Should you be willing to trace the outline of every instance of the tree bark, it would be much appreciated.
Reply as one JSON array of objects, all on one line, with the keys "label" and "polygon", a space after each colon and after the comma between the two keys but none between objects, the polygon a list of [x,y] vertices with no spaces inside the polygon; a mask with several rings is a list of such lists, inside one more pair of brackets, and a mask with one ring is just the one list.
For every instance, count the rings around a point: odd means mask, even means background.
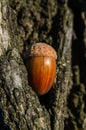
[{"label": "tree bark", "polygon": [[[62,1],[56,0],[45,1],[37,0],[38,1],[30,0],[32,1],[26,0],[4,0],[0,2],[0,130],[6,129],[9,130],[63,130],[68,127],[69,130],[70,123],[67,118],[72,120],[72,115],[70,111],[70,105],[67,106],[68,102],[67,98],[69,94],[72,87],[72,71],[71,67],[73,58],[72,57],[73,54],[71,53],[72,43],[74,36],[76,37],[74,30],[75,23],[74,19],[76,15],[74,11],[74,7],[71,7],[71,0],[60,0]],[[36,43],[37,42],[45,42],[53,46],[56,51],[58,56],[57,63],[57,71],[55,80],[52,88],[46,95],[38,97],[34,90],[28,84],[28,76],[26,68],[25,63],[27,59],[26,55],[30,44]],[[85,44],[85,30],[83,34],[84,40]],[[82,12],[83,20],[85,17]],[[81,13],[83,8],[80,8]],[[80,5],[79,1],[78,3],[79,7]]]},{"label": "tree bark", "polygon": [[69,6],[70,6],[73,12],[74,18],[73,22],[74,24],[73,29],[74,35],[72,41],[72,63],[73,81],[73,85],[68,98],[69,117],[67,120],[65,127],[65,130],[85,130],[86,128],[86,96],[86,68],[85,70],[86,62],[86,30],[86,2],[85,0],[79,1],[81,0],[73,1],[70,0]]}]

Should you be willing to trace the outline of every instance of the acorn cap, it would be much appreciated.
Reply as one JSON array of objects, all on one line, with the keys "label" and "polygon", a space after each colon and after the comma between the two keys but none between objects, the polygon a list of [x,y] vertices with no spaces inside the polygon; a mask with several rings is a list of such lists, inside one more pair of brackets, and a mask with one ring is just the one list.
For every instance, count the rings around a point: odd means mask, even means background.
[{"label": "acorn cap", "polygon": [[38,56],[47,56],[52,57],[56,59],[57,59],[57,55],[55,50],[49,45],[44,43],[37,43],[35,44],[34,44],[30,47],[29,52],[29,56],[33,57]]}]

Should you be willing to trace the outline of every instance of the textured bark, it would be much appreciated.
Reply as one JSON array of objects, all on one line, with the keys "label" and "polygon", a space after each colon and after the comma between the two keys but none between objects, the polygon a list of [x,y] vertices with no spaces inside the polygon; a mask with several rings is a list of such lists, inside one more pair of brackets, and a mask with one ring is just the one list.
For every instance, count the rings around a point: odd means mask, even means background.
[{"label": "textured bark", "polygon": [[[32,1],[26,0],[4,0],[0,2],[0,130],[4,129],[21,130],[62,130],[66,129],[71,130],[75,130],[75,129],[79,130],[78,124],[81,122],[85,122],[80,124],[82,129],[85,130],[85,125],[86,119],[84,116],[82,119],[80,114],[80,121],[76,121],[74,113],[76,106],[76,102],[73,102],[73,96],[78,97],[77,100],[80,98],[81,103],[80,112],[83,111],[83,115],[86,113],[84,112],[86,104],[85,101],[86,97],[85,90],[86,78],[83,79],[84,75],[82,68],[85,68],[86,62],[85,63],[86,55],[86,35],[86,29],[85,8],[85,4],[84,0],[83,1],[77,0],[77,4],[71,0],[51,0],[47,1],[35,0],[37,1],[31,0]],[[57,72],[55,81],[53,87],[48,94],[38,97],[31,87],[28,84],[28,78],[27,71],[25,65],[27,58],[27,52],[30,44],[36,43],[37,42],[45,42],[49,44],[54,47],[56,51],[58,56],[57,63]],[[76,63],[76,58],[78,58],[76,50],[74,52],[74,48],[71,42],[75,43],[79,42],[84,44],[80,44],[84,52],[80,54],[80,59]],[[73,86],[76,86],[78,94],[74,95],[76,91],[72,91],[71,87],[72,87],[72,73],[71,66],[73,66]],[[83,76],[79,80],[79,66],[81,70],[80,74]],[[78,25],[77,27],[78,20],[82,23]],[[84,85],[79,84],[82,81]],[[80,86],[81,89],[78,89],[77,86]],[[83,63],[79,62],[83,59]],[[78,44],[76,47],[78,51]],[[71,109],[72,105],[75,107]],[[71,123],[73,127],[70,128]],[[74,54],[77,56],[74,58]],[[82,107],[84,102],[84,108]],[[71,47],[73,51],[71,52]],[[80,97],[81,93],[83,95]],[[78,112],[79,105],[77,109]],[[79,10],[79,13],[76,12]],[[71,93],[70,94],[70,89],[71,89]]]},{"label": "textured bark", "polygon": [[77,0],[77,2],[73,1],[73,4],[71,0],[70,1],[70,7],[72,8],[74,16],[74,26],[73,28],[74,32],[74,36],[72,42],[72,61],[73,79],[73,85],[70,94],[68,98],[69,116],[68,120],[67,121],[65,126],[65,130],[85,130],[86,128],[86,2],[85,0],[79,1],[81,0]]},{"label": "textured bark", "polygon": [[0,35],[1,39],[0,46],[0,87],[0,129],[9,129],[16,130],[21,129],[19,130],[42,129],[48,129],[50,130],[50,118],[48,112],[41,106],[37,96],[36,95],[28,85],[27,74],[26,69],[23,62],[18,50],[17,46],[18,42],[16,38],[14,33],[15,29],[13,27],[14,22],[12,20],[11,14],[9,13],[13,13],[9,5],[9,1],[7,0],[2,0],[4,1],[0,2],[1,8],[1,20],[0,18],[1,24],[0,31],[1,31]]},{"label": "textured bark", "polygon": [[[59,56],[58,60],[59,60],[57,63],[58,68],[57,71],[57,76],[56,83],[51,95],[53,95],[52,97],[53,99],[51,108],[52,114],[52,121],[54,122],[52,129],[55,130],[60,130],[64,129],[64,118],[67,117],[67,112],[66,108],[67,102],[67,97],[69,93],[69,91],[72,85],[71,78],[72,74],[71,76],[71,44],[72,34],[73,18],[71,12],[67,6],[66,5],[62,6],[62,4],[60,8],[59,6],[57,17],[58,15],[59,19],[57,19],[57,24],[59,24],[59,26],[57,37],[58,37],[57,42],[60,43],[58,51]],[[61,22],[59,23],[58,22],[60,19],[61,17]]]}]

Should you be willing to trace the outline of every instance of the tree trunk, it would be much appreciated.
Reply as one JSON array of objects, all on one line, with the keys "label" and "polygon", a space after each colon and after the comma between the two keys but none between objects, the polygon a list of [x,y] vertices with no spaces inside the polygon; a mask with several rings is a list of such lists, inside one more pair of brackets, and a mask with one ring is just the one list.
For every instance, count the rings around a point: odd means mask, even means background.
[{"label": "tree trunk", "polygon": [[[85,9],[85,5],[84,0],[80,4],[81,0],[77,0],[78,5],[73,1],[69,0],[53,0],[47,1],[35,0],[37,1],[31,0],[32,1],[26,0],[4,0],[0,2],[0,130],[6,130],[4,129],[11,130],[65,130],[63,129],[74,130],[77,126],[77,130],[81,129],[85,130],[86,126],[85,124],[86,120],[85,114],[86,110],[85,105],[85,97],[86,99],[85,88],[86,80],[84,76],[85,72],[84,70],[86,65],[86,56],[85,52],[86,46],[86,42],[85,38],[86,32],[86,25],[85,12],[84,14]],[[26,54],[30,44],[36,43],[39,42],[44,42],[49,44],[54,47],[56,51],[58,56],[57,63],[57,71],[55,81],[51,90],[47,94],[42,96],[38,96],[34,91],[28,84],[28,76],[27,71],[25,65],[26,59],[27,61]],[[77,108],[73,101],[76,95],[78,100],[80,99],[81,107],[79,107],[79,101]],[[75,117],[78,118],[73,112],[78,111],[79,108],[80,121],[76,121]],[[78,78],[79,74],[79,66],[80,70],[81,79]],[[73,69],[73,84],[72,81],[72,67]],[[83,117],[82,119],[80,114],[81,112],[83,112]],[[77,94],[75,93],[74,86],[77,90]],[[77,13],[78,9],[80,11]],[[78,51],[83,51],[81,53]],[[83,95],[80,97],[81,93]],[[80,123],[80,128],[78,127]],[[70,128],[71,124],[73,126]],[[83,84],[79,83],[82,82]],[[77,57],[80,56],[80,58]]]}]

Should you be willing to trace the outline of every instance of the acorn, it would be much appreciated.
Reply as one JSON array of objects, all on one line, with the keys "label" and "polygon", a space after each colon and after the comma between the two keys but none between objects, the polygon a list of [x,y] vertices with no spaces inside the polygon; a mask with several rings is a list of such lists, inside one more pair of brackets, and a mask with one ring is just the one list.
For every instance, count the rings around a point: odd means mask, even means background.
[{"label": "acorn", "polygon": [[51,88],[53,84],[56,73],[56,63],[57,55],[55,51],[50,45],[43,43],[37,43],[35,44],[34,44],[29,48],[28,59],[26,63],[26,65],[28,73],[28,78],[29,84],[35,91],[38,95],[43,95],[47,93]]}]

